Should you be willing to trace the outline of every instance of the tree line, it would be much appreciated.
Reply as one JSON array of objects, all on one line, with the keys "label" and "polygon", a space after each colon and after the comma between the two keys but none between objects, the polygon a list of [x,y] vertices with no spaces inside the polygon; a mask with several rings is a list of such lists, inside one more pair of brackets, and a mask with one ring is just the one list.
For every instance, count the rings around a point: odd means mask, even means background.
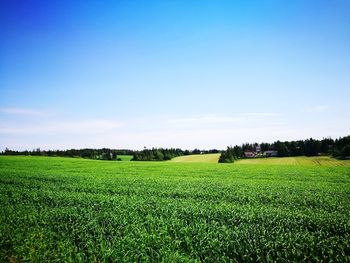
[{"label": "tree line", "polygon": [[277,155],[280,157],[295,156],[306,156],[329,155],[339,159],[344,159],[350,157],[350,136],[346,136],[334,140],[331,138],[324,138],[321,140],[314,139],[312,138],[304,140],[290,141],[276,141],[272,143],[246,143],[239,146],[237,145],[233,147],[231,146],[221,153],[219,160],[219,162],[224,163],[228,163],[233,162],[237,159],[245,157],[244,152],[249,151],[255,151],[256,147],[259,146],[262,152],[269,151],[277,151]]},{"label": "tree line", "polygon": [[135,151],[124,149],[108,149],[110,148],[92,149],[88,148],[82,149],[55,150],[42,150],[39,148],[29,151],[28,150],[22,151],[16,151],[6,148],[4,152],[1,153],[1,155],[17,155],[38,156],[61,157],[78,157],[90,159],[105,160],[115,160],[118,155],[133,155]]},{"label": "tree line", "polygon": [[177,148],[163,149],[165,148],[154,148],[150,149],[145,149],[141,151],[135,151],[132,161],[161,161],[170,160],[175,157],[186,155],[198,154],[202,154],[219,153],[220,151],[216,149],[206,150],[201,150],[197,149],[191,150],[184,150]]},{"label": "tree line", "polygon": [[175,157],[184,155],[184,151],[178,148],[174,149],[153,148],[151,149],[145,149],[141,151],[135,151],[133,155],[133,161],[157,161],[170,160]]},{"label": "tree line", "polygon": [[22,151],[16,151],[6,148],[5,151],[1,152],[0,155],[17,155],[38,156],[61,157],[77,157],[89,159],[104,160],[118,160],[118,155],[129,155],[133,156],[132,161],[162,161],[169,160],[175,157],[185,155],[198,154],[219,153],[220,151],[215,149],[209,150],[201,150],[197,149],[191,150],[184,150],[177,148],[160,148],[144,149],[140,151],[131,150],[125,149],[111,149],[107,148],[97,149],[92,149],[88,148],[84,149],[53,150],[42,150],[39,148],[29,151],[28,150]]},{"label": "tree line", "polygon": [[108,149],[110,148],[94,149],[89,148],[81,149],[55,150],[41,150],[40,148],[29,151],[16,151],[6,148],[0,155],[22,155],[41,156],[64,157],[77,157],[100,160],[118,160],[118,155],[131,155],[133,161],[162,161],[169,160],[178,156],[198,154],[221,153],[219,160],[222,163],[228,163],[233,162],[237,159],[244,158],[244,152],[249,151],[254,151],[258,145],[263,153],[270,150],[277,151],[278,157],[295,156],[307,156],[330,155],[336,158],[343,159],[350,157],[350,135],[333,140],[332,138],[325,138],[318,140],[312,138],[304,140],[290,141],[278,141],[271,143],[245,143],[241,145],[227,147],[223,152],[216,149],[208,150],[201,150],[197,149],[191,150],[184,150],[177,148],[156,148],[139,150],[119,149]]}]

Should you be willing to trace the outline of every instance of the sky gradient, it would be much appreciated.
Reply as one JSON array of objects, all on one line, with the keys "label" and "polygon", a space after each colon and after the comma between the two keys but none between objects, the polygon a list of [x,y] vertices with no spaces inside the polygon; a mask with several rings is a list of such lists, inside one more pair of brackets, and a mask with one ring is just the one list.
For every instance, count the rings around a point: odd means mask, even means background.
[{"label": "sky gradient", "polygon": [[31,1],[5,0],[0,2],[0,149],[55,149],[99,147],[140,149],[144,147],[179,147],[187,149],[224,148],[228,145],[255,142],[344,136],[350,134],[350,0],[323,1],[304,0],[286,1],[275,0],[219,1]]}]

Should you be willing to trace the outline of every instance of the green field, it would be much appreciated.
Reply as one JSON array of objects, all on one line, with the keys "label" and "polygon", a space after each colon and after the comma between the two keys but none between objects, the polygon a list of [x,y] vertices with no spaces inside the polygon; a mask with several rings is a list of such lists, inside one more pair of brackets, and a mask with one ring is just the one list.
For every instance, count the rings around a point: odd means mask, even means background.
[{"label": "green field", "polygon": [[191,163],[201,162],[208,163],[218,163],[218,161],[220,156],[219,152],[218,154],[199,154],[182,156],[174,158],[168,162],[175,162],[182,163],[186,162]]},{"label": "green field", "polygon": [[328,156],[310,157],[307,157],[302,156],[298,157],[283,157],[277,158],[279,157],[263,158],[257,158],[241,159],[235,162],[235,164],[244,164],[265,165],[281,165],[316,166],[350,166],[350,160],[339,160],[332,158]]},{"label": "green field", "polygon": [[30,157],[14,157],[0,156],[0,262],[158,262],[259,262],[263,261],[294,262],[350,262],[350,166],[329,165],[281,164],[259,164],[253,165],[233,164],[153,162],[124,162],[102,161],[68,158]]},{"label": "green field", "polygon": [[[301,156],[299,157],[286,157],[256,158],[252,158],[242,159],[236,160],[234,164],[240,164],[267,165],[286,165],[319,166],[350,166],[350,160],[339,160],[332,158],[328,156],[310,157]],[[194,155],[188,155],[174,158],[169,162],[186,163],[218,163],[219,158],[221,154],[198,154]]]},{"label": "green field", "polygon": [[131,160],[133,157],[133,155],[117,155],[117,159],[120,159],[122,161],[131,161]]}]

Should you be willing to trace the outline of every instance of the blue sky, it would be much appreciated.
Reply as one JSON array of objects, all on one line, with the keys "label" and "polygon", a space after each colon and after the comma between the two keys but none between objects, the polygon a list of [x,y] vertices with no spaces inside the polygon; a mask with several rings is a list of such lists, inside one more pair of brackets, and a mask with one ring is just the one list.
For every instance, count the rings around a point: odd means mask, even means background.
[{"label": "blue sky", "polygon": [[145,147],[220,148],[245,142],[285,140],[344,136],[350,133],[350,0],[325,1],[299,0],[291,1],[269,0],[223,1],[23,1],[4,0],[0,4],[0,147],[15,149],[56,149],[92,147],[128,148],[139,149]]}]

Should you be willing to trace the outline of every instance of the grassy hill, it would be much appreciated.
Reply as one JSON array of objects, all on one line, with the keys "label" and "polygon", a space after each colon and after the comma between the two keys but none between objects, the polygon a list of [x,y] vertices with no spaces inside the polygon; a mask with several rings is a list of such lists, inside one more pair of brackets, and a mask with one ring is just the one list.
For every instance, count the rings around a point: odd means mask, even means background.
[{"label": "grassy hill", "polygon": [[[322,156],[312,157],[301,156],[297,157],[287,157],[257,158],[241,159],[234,162],[234,165],[243,165],[247,164],[252,165],[284,165],[321,166],[350,166],[350,160],[339,160],[332,158],[328,156]],[[217,163],[220,156],[220,154],[200,154],[196,155],[191,155],[177,157],[168,162],[185,163]]]},{"label": "grassy hill", "polygon": [[350,160],[339,160],[332,158],[328,156],[322,156],[312,157],[300,156],[298,157],[285,157],[259,158],[241,159],[235,162],[235,164],[244,164],[267,165],[290,165],[315,166],[313,165],[320,166],[350,166]]},{"label": "grassy hill", "polygon": [[350,167],[333,164],[326,166],[301,164],[297,165],[266,164],[252,165],[201,163],[96,161],[77,158],[21,157],[0,156],[0,262],[187,262],[248,262],[273,261],[284,262],[348,262],[350,258]]},{"label": "grassy hill", "polygon": [[122,161],[131,161],[133,159],[133,155],[117,155],[117,159],[120,159]]},{"label": "grassy hill", "polygon": [[218,163],[218,161],[220,156],[219,152],[218,154],[199,154],[183,156],[178,157],[174,158],[168,162],[185,163]]}]

